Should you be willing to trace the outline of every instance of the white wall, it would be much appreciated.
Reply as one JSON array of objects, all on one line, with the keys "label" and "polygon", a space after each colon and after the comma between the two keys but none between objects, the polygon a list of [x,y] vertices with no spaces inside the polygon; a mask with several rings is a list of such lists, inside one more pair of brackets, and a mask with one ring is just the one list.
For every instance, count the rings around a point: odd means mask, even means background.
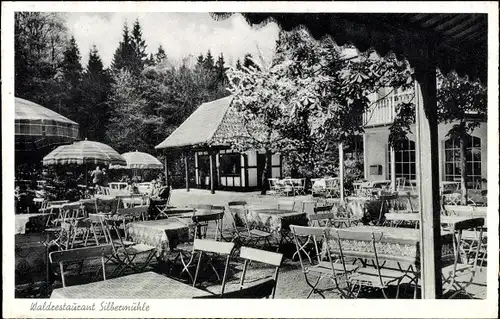
[{"label": "white wall", "polygon": [[[389,167],[387,167],[387,152],[389,132],[388,127],[378,127],[374,128],[365,128],[365,143],[364,147],[365,165],[365,179],[370,181],[387,179],[388,175],[387,175]],[[483,123],[473,131],[472,135],[481,138],[481,174],[483,178],[487,178],[487,123]],[[446,135],[453,126],[453,122],[449,124],[440,124],[438,128],[438,136],[439,142],[438,144],[440,168],[439,173],[439,179],[443,181],[444,173],[444,141],[449,138]],[[370,175],[369,168],[370,165],[382,165],[382,175]],[[411,140],[416,142],[416,138],[414,134],[409,134],[408,137]],[[415,133],[415,125],[411,125],[411,131]]]}]

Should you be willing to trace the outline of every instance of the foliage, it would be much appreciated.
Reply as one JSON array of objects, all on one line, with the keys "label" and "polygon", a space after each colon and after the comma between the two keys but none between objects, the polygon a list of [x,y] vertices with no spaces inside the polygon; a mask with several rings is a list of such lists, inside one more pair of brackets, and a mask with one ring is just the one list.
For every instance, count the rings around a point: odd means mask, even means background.
[{"label": "foliage", "polygon": [[[227,141],[237,149],[244,150],[254,148],[268,150],[288,155],[298,170],[316,172],[315,166],[328,155],[330,164],[336,153],[335,149],[338,142],[349,142],[352,136],[363,132],[361,119],[364,111],[368,109],[370,103],[367,96],[385,86],[406,87],[412,84],[412,75],[407,63],[399,63],[393,55],[382,59],[371,53],[359,54],[353,57],[346,57],[342,48],[337,47],[331,39],[316,42],[303,29],[290,32],[281,32],[276,45],[276,53],[273,62],[266,64],[260,56],[260,63],[247,54],[245,60],[253,63],[243,63],[242,70],[231,68],[227,72],[230,83],[230,89],[234,96],[233,105],[240,113],[247,128],[246,132],[240,132]],[[328,171],[332,168],[324,167],[323,171]]]}]

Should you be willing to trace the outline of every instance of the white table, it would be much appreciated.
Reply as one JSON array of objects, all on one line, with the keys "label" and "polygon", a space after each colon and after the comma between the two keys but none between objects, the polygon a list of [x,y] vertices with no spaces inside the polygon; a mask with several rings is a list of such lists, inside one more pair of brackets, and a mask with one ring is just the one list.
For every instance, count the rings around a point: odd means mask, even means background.
[{"label": "white table", "polygon": [[210,293],[191,286],[154,272],[144,272],[82,285],[70,286],[53,290],[50,298],[53,299],[189,299],[195,297],[200,297],[210,295]]}]

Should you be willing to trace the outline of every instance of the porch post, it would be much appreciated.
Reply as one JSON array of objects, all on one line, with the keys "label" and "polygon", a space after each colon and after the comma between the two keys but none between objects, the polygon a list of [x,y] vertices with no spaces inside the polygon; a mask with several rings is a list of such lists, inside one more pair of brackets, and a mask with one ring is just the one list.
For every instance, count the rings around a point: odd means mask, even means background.
[{"label": "porch post", "polygon": [[215,194],[215,188],[214,181],[215,183],[214,172],[214,153],[211,149],[209,152],[210,176],[210,186],[211,194]]},{"label": "porch post", "polygon": [[168,185],[169,183],[169,176],[168,167],[167,156],[165,155],[164,163],[164,167],[165,181]]},{"label": "porch post", "polygon": [[184,154],[184,159],[185,171],[185,175],[186,191],[189,192],[190,190],[189,181],[189,177],[188,160],[188,151],[185,151]]},{"label": "porch post", "polygon": [[441,243],[439,183],[438,138],[437,107],[436,94],[436,64],[434,54],[434,47],[430,45],[426,49],[426,58],[415,69],[417,80],[415,84],[416,108],[416,124],[418,176],[418,184],[420,211],[420,248],[422,288],[422,299],[433,299],[440,298],[442,294],[441,261]]},{"label": "porch post", "polygon": [[344,199],[344,158],[343,145],[341,142],[338,147],[339,147],[339,172],[340,192],[340,198],[342,202]]},{"label": "porch post", "polygon": [[390,153],[391,165],[390,169],[391,175],[391,187],[393,192],[396,191],[396,170],[395,155],[395,151],[393,147],[390,147]]}]

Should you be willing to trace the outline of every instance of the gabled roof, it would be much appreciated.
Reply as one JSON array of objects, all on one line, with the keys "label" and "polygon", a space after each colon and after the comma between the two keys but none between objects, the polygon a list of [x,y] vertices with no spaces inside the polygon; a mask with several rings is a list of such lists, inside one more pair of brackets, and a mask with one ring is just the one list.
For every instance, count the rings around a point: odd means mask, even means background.
[{"label": "gabled roof", "polygon": [[201,104],[179,127],[162,142],[154,148],[158,149],[193,147],[200,147],[212,145],[213,139],[216,133],[221,125],[226,114],[231,104],[233,96],[229,96],[217,100]]}]

